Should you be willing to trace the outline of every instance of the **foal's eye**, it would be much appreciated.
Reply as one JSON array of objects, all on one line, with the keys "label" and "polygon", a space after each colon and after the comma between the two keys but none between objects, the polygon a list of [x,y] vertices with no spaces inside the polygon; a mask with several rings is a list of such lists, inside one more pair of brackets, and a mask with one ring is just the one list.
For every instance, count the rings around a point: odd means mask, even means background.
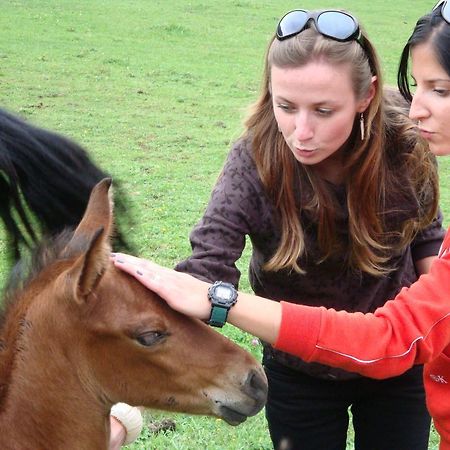
[{"label": "foal's eye", "polygon": [[136,336],[136,339],[141,345],[146,346],[151,346],[159,342],[167,336],[163,333],[158,331],[149,331],[151,332],[146,332]]}]

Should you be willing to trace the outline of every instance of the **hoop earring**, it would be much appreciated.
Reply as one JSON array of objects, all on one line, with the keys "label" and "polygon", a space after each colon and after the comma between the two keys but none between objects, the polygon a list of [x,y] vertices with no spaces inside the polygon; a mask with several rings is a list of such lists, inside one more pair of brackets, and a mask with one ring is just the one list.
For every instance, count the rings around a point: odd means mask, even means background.
[{"label": "hoop earring", "polygon": [[361,140],[364,141],[365,137],[365,128],[364,117],[363,113],[360,113],[360,126]]}]

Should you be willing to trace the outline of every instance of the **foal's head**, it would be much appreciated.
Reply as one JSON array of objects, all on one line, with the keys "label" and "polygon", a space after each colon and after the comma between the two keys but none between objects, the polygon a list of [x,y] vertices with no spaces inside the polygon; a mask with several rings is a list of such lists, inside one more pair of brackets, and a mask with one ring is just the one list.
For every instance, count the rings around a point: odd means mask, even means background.
[{"label": "foal's head", "polygon": [[[198,320],[188,318],[170,309],[164,301],[125,273],[116,269],[110,261],[110,237],[112,230],[112,204],[108,195],[110,180],[105,179],[94,188],[84,217],[74,233],[62,237],[44,252],[37,270],[16,294],[4,322],[2,332],[3,347],[0,380],[4,385],[2,406],[8,397],[20,369],[20,379],[32,378],[34,384],[59,383],[62,404],[68,405],[67,396],[86,398],[108,411],[111,405],[119,401],[161,409],[218,416],[233,424],[241,423],[248,416],[256,414],[264,405],[267,391],[266,381],[260,365],[246,352]],[[72,392],[79,384],[80,393]],[[48,392],[40,392],[41,397]]]}]

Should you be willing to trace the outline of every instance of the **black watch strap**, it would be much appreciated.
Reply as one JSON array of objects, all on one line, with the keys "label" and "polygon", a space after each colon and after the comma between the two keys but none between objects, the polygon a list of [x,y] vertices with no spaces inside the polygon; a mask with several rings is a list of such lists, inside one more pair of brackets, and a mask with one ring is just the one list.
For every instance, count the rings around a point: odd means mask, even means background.
[{"label": "black watch strap", "polygon": [[238,294],[234,286],[230,283],[219,281],[214,282],[208,290],[208,298],[211,303],[211,311],[209,320],[206,322],[210,325],[217,327],[223,327],[227,320],[229,309],[236,303]]},{"label": "black watch strap", "polygon": [[229,310],[229,308],[222,307],[218,306],[212,306],[211,310],[211,314],[209,319],[208,322],[209,325],[217,327],[222,327],[226,323]]}]

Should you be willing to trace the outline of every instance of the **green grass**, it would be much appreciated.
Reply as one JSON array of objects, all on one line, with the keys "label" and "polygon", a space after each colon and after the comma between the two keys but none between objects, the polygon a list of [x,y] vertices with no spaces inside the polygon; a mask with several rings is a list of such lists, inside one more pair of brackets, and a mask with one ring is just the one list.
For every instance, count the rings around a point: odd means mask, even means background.
[{"label": "green grass", "polygon": [[[247,107],[256,97],[259,86],[264,52],[279,17],[288,10],[299,6],[297,1],[237,0],[214,1],[158,0],[80,0],[76,2],[64,0],[5,0],[0,18],[0,104],[27,117],[35,123],[69,135],[87,147],[96,161],[121,180],[130,197],[135,225],[129,232],[136,244],[139,254],[170,266],[189,254],[188,233],[201,215],[231,142],[240,134]],[[432,8],[429,1],[396,1],[305,1],[300,5],[305,8],[338,7],[350,10],[360,18],[380,53],[387,83],[395,84],[396,68],[401,49],[419,16]],[[270,449],[270,442],[262,413],[234,429],[215,419],[178,415],[176,432],[154,436],[145,435],[129,449]],[[444,213],[450,216],[449,159],[440,162]],[[260,357],[260,347],[252,347],[250,337],[229,327],[226,333]],[[241,288],[248,289],[247,273],[248,250],[240,263],[243,275]],[[436,448],[437,437],[433,436],[432,448]]]}]

